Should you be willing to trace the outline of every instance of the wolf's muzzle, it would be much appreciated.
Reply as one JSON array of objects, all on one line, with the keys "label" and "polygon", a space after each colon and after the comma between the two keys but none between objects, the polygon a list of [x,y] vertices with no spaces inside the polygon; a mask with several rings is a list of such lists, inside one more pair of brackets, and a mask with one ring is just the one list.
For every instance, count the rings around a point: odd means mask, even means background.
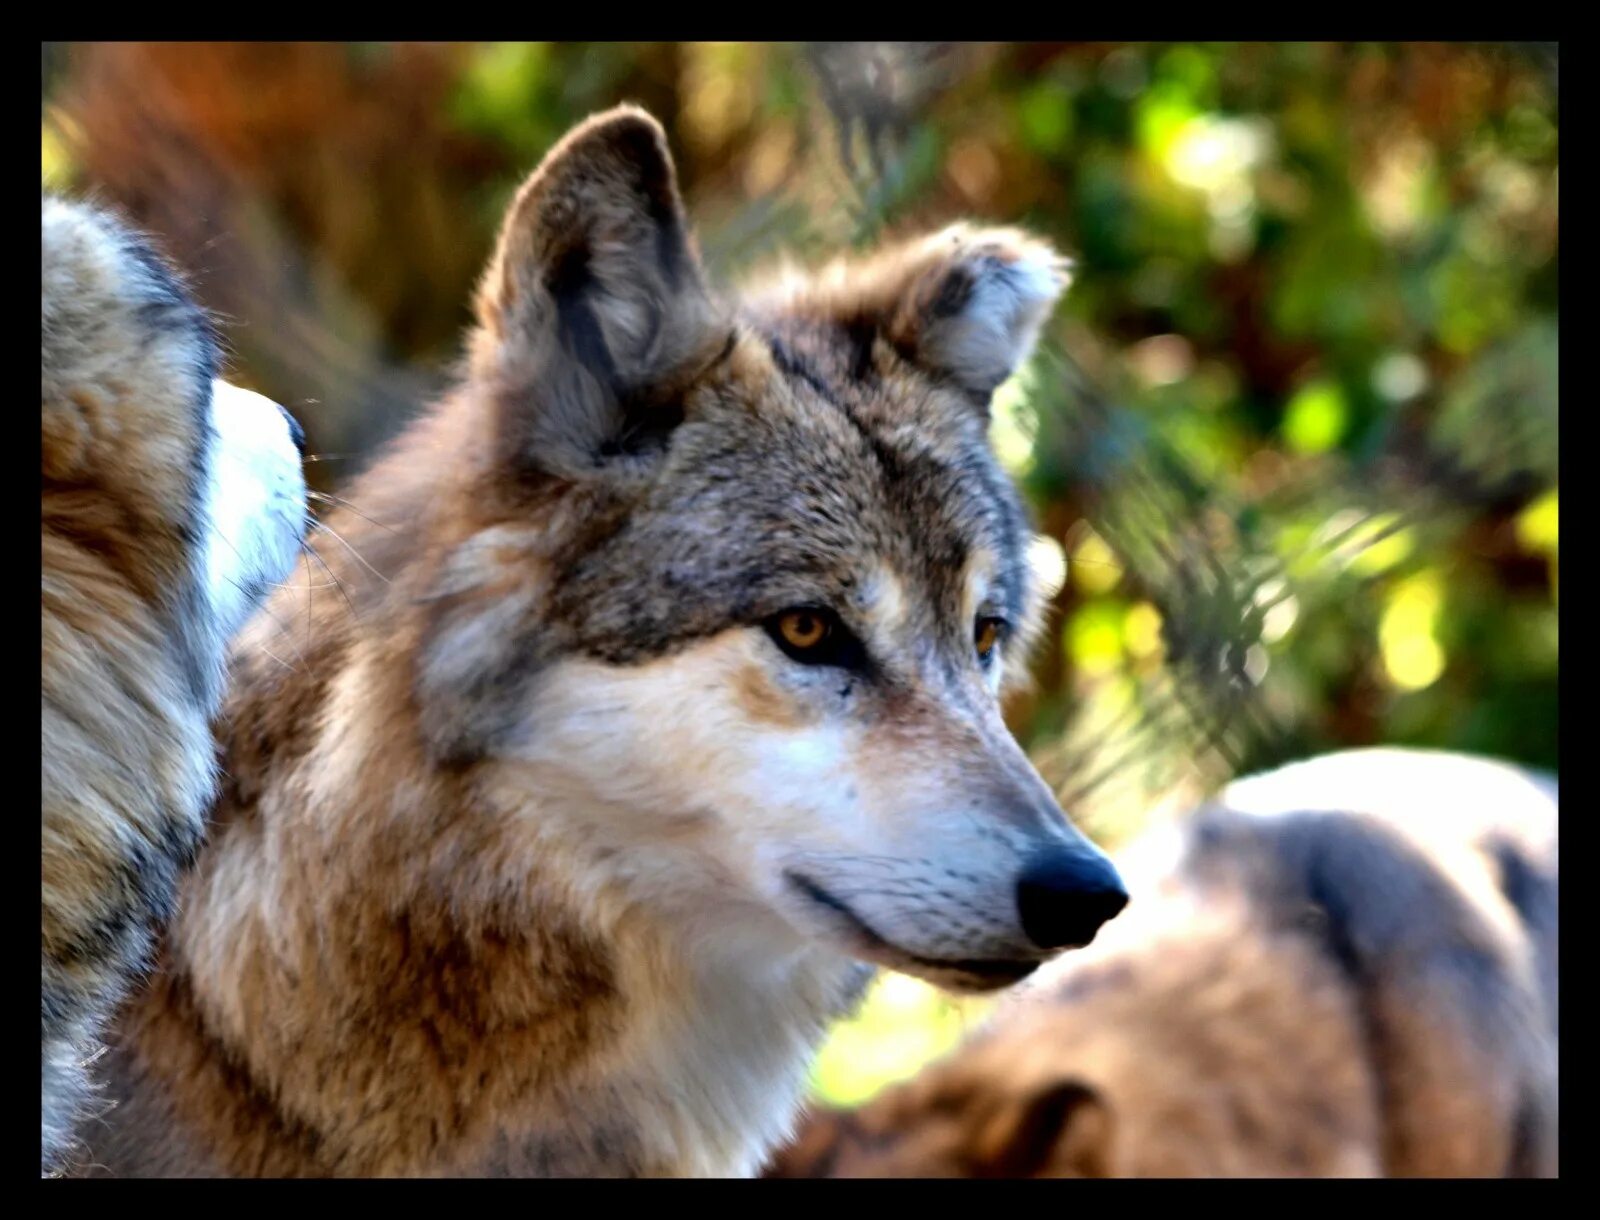
[{"label": "wolf's muzzle", "polygon": [[1048,950],[1088,945],[1102,925],[1121,911],[1129,900],[1123,882],[1110,861],[1097,853],[1071,849],[1052,849],[1033,858],[1024,870],[1017,884],[1017,904],[1023,930],[1035,947]]}]

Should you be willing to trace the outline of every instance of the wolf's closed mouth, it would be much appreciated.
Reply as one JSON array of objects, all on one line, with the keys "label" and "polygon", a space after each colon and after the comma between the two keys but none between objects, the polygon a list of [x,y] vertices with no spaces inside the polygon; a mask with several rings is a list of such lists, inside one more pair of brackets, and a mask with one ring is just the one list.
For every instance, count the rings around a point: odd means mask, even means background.
[{"label": "wolf's closed mouth", "polygon": [[952,960],[922,957],[908,952],[879,935],[843,902],[803,875],[789,871],[785,873],[786,880],[810,900],[841,915],[864,937],[876,947],[906,961],[931,969],[953,971],[982,979],[1015,982],[1032,973],[1041,963],[1036,960],[994,959],[966,959]]}]

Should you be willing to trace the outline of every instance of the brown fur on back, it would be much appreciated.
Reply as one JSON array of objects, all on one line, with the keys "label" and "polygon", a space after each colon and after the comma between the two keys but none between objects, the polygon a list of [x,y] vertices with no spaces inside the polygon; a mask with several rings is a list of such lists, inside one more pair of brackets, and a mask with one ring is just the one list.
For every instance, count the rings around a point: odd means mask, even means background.
[{"label": "brown fur on back", "polygon": [[1315,947],[1291,935],[1268,935],[1244,912],[1231,909],[1150,940],[1137,957],[1090,964],[1030,991],[1028,999],[950,1057],[852,1112],[819,1112],[804,1120],[794,1144],[779,1153],[766,1173],[778,1177],[1016,1177],[1370,1175],[1379,1128],[1378,1090],[1367,1064],[1354,1005],[1341,980]]},{"label": "brown fur on back", "polygon": [[172,910],[178,870],[195,851],[214,770],[207,720],[219,694],[221,643],[204,609],[197,547],[207,405],[217,352],[208,324],[161,263],[113,218],[88,207],[44,200],[42,290],[42,808],[41,909],[43,1166],[57,1167],[73,1145],[76,1121],[90,1092],[86,1064],[96,1054],[100,1027],[132,978],[145,967],[156,929]]},{"label": "brown fur on back", "polygon": [[1496,763],[1445,754],[1380,750],[1328,756],[1237,787],[1177,829],[1160,832],[1128,854],[1135,902],[1104,939],[1010,1001],[964,1048],[853,1112],[817,1112],[769,1167],[768,1176],[1553,1176],[1556,1171],[1556,795],[1553,783]]}]

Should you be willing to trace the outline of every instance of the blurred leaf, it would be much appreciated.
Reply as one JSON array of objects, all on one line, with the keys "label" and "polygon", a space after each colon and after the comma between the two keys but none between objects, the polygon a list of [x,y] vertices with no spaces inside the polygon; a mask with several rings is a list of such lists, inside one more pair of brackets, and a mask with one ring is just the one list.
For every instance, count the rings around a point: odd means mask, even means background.
[{"label": "blurred leaf", "polygon": [[1390,681],[1403,690],[1416,690],[1435,682],[1445,670],[1446,657],[1436,632],[1444,600],[1443,581],[1436,571],[1424,571],[1399,582],[1388,595],[1380,627],[1380,641],[1384,665]]},{"label": "blurred leaf", "polygon": [[1552,555],[1556,554],[1558,549],[1558,491],[1553,489],[1537,499],[1518,515],[1516,526],[1519,540],[1526,549]]},{"label": "blurred leaf", "polygon": [[1348,419],[1348,408],[1342,391],[1336,383],[1320,381],[1308,385],[1297,392],[1286,407],[1282,429],[1286,443],[1295,452],[1305,454],[1323,453],[1337,446],[1345,435]]}]

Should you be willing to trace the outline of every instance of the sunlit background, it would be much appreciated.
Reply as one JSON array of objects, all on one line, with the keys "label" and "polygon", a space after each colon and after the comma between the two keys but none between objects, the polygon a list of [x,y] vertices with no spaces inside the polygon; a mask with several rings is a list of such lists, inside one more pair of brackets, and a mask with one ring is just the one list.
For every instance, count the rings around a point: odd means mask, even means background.
[{"label": "sunlit background", "polygon": [[[329,493],[445,381],[501,208],[543,151],[577,118],[625,99],[643,103],[667,125],[708,266],[726,283],[757,273],[782,249],[807,258],[966,215],[1029,226],[1074,256],[1077,278],[1038,358],[996,396],[993,442],[1034,505],[1037,571],[1055,593],[1035,688],[1007,709],[1012,724],[1077,819],[1108,846],[1236,773],[1324,748],[1389,741],[1467,749],[1557,768],[1558,65],[1554,44],[369,44],[45,45],[43,58],[42,181],[117,202],[158,237],[223,321],[237,379],[289,405],[311,436],[313,486]],[[913,980],[885,975],[858,1018],[839,1027],[816,1067],[818,1095],[855,1102],[946,1048],[982,1007],[945,1001]]]}]

